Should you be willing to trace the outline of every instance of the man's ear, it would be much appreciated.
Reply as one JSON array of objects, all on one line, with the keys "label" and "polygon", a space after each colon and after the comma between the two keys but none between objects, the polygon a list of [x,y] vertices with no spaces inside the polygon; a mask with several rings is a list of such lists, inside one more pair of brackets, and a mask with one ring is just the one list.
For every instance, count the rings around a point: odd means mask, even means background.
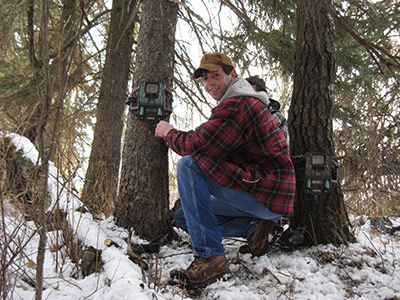
[{"label": "man's ear", "polygon": [[232,80],[237,78],[237,74],[235,69],[232,70],[230,75],[232,75]]}]

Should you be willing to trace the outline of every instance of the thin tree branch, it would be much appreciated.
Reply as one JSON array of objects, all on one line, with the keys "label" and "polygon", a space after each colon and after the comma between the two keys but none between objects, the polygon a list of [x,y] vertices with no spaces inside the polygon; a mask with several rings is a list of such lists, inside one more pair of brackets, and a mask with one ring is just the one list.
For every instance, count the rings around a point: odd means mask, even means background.
[{"label": "thin tree branch", "polygon": [[347,23],[342,20],[327,2],[328,1],[324,0],[323,3],[327,10],[330,16],[335,20],[336,24],[342,28],[355,40],[366,49],[371,56],[377,64],[380,69],[380,64],[377,58],[385,65],[389,68],[393,67],[400,70],[400,57],[390,54],[387,50],[364,39],[357,34]]}]

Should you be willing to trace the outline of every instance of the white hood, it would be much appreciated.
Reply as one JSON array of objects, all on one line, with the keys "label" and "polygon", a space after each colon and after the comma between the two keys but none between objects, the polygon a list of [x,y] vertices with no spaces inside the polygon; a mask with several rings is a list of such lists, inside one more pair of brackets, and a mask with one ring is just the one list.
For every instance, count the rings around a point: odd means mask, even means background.
[{"label": "white hood", "polygon": [[263,91],[255,91],[251,85],[248,81],[241,77],[238,77],[230,83],[226,92],[219,101],[220,102],[221,102],[226,99],[233,97],[240,96],[245,96],[257,98],[263,102],[266,106],[268,106],[270,102],[267,93]]}]

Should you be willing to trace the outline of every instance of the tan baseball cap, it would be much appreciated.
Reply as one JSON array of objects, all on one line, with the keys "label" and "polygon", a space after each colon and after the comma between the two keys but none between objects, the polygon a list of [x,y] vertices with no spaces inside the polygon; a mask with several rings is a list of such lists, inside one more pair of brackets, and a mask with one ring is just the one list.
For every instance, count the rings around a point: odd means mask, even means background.
[{"label": "tan baseball cap", "polygon": [[202,71],[203,70],[207,70],[212,72],[216,71],[224,65],[234,67],[230,58],[224,54],[216,52],[216,53],[205,53],[201,59],[200,65],[194,72],[194,78],[196,79],[200,77],[201,77]]}]

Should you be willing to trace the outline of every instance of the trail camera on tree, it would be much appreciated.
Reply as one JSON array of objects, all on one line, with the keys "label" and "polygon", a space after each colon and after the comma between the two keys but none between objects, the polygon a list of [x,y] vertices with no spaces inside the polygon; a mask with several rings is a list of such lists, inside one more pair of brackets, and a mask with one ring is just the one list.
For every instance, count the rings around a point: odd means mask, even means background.
[{"label": "trail camera on tree", "polygon": [[149,120],[164,119],[171,114],[172,110],[172,93],[167,89],[166,89],[164,84],[159,82],[147,82],[145,81],[140,84],[140,86],[134,90],[127,103],[131,111],[137,111],[139,118]]},{"label": "trail camera on tree", "polygon": [[332,159],[332,157],[326,154],[322,153],[308,153],[304,156],[305,164],[305,183],[304,187],[306,193],[317,195],[320,194],[325,194],[331,192],[334,187],[338,185],[338,176],[337,174],[338,166],[336,161]]}]

